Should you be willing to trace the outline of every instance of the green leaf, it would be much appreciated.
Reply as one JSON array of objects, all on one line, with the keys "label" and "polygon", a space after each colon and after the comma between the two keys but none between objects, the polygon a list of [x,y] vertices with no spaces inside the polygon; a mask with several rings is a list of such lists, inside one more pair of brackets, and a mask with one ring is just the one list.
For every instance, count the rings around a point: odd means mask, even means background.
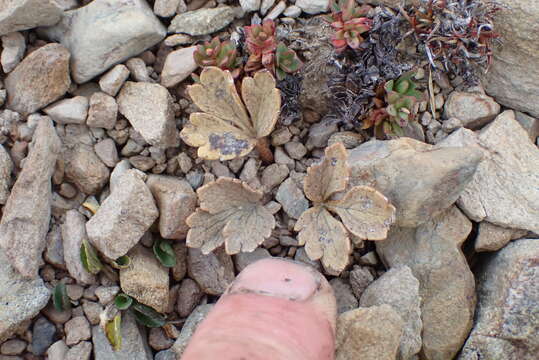
[{"label": "green leaf", "polygon": [[53,303],[56,310],[61,312],[67,310],[71,309],[71,303],[66,290],[66,285],[63,283],[58,283],[55,287],[53,293]]},{"label": "green leaf", "polygon": [[121,313],[118,313],[113,320],[109,321],[105,326],[105,332],[106,336],[114,351],[117,351],[121,349],[122,342],[121,331]]},{"label": "green leaf", "polygon": [[135,317],[136,321],[150,328],[159,327],[163,326],[165,323],[165,317],[152,308],[142,304],[135,302],[131,308]]},{"label": "green leaf", "polygon": [[130,263],[131,265],[131,260],[129,256],[125,255],[124,255],[111,262],[112,267],[116,269],[123,269],[129,267]]},{"label": "green leaf", "polygon": [[162,265],[166,267],[174,267],[176,264],[176,256],[170,242],[162,239],[159,239],[154,242],[153,249],[155,255]]},{"label": "green leaf", "polygon": [[93,274],[97,274],[104,267],[99,258],[96,251],[89,243],[85,238],[82,242],[80,252],[80,256],[83,266],[89,273]]},{"label": "green leaf", "polygon": [[114,302],[116,307],[120,310],[126,310],[132,305],[133,301],[131,297],[124,293],[119,293],[115,298]]}]

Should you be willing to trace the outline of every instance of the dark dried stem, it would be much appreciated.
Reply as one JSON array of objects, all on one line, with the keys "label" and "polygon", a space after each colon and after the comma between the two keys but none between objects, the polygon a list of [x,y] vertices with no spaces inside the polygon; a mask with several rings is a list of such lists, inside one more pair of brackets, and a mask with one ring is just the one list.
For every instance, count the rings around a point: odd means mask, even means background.
[{"label": "dark dried stem", "polygon": [[262,137],[264,138],[259,138],[255,147],[257,150],[261,159],[264,163],[269,164],[274,162],[274,157],[272,152],[270,148],[270,144],[269,141],[267,137]]}]

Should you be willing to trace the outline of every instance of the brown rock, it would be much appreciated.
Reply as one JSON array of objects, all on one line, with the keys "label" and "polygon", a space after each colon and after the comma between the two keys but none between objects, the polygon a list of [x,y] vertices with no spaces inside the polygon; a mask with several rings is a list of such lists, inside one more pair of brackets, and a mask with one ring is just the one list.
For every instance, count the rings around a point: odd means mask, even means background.
[{"label": "brown rock", "polygon": [[89,104],[89,110],[87,124],[89,127],[102,128],[109,130],[113,129],[117,120],[118,106],[115,99],[111,96],[102,92],[96,92],[91,96]]},{"label": "brown rock", "polygon": [[515,229],[506,228],[495,225],[485,221],[482,221],[479,225],[479,231],[475,243],[475,252],[496,251],[502,248],[512,240],[525,236],[528,231]]},{"label": "brown rock", "polygon": [[96,154],[92,146],[84,144],[80,144],[73,147],[65,147],[64,155],[65,165],[65,178],[72,183],[82,192],[88,195],[97,194],[108,181],[110,173],[107,167]]},{"label": "brown rock", "polygon": [[204,294],[196,282],[191,279],[187,278],[182,281],[179,289],[178,290],[178,297],[176,306],[176,310],[181,317],[187,317],[199,303],[201,299]]},{"label": "brown rock", "polygon": [[90,324],[84,316],[77,316],[68,321],[65,325],[66,340],[66,344],[69,346],[74,345],[78,343],[83,340],[87,340],[91,338],[91,333]]},{"label": "brown rock", "polygon": [[459,119],[464,127],[472,129],[476,129],[481,127],[494,119],[500,113],[500,105],[495,102],[494,99],[486,95],[478,93],[460,92],[454,91],[456,92],[451,93],[445,104],[444,111],[446,118],[455,118]]},{"label": "brown rock", "polygon": [[179,242],[172,245],[176,256],[176,265],[172,269],[173,278],[177,281],[181,281],[185,276],[187,272],[187,245],[183,242]]},{"label": "brown rock", "polygon": [[34,112],[55,101],[66,93],[71,83],[69,72],[69,67],[70,53],[66,48],[59,44],[51,43],[40,48],[31,53],[9,74],[5,80],[5,84],[8,94],[8,99],[7,106],[8,108],[26,115]]},{"label": "brown rock", "polygon": [[189,276],[196,281],[205,293],[212,295],[221,295],[234,279],[234,268],[232,260],[230,256],[226,254],[225,250],[221,247],[212,252],[207,255],[203,255],[199,249],[191,248],[188,249],[188,270]]}]

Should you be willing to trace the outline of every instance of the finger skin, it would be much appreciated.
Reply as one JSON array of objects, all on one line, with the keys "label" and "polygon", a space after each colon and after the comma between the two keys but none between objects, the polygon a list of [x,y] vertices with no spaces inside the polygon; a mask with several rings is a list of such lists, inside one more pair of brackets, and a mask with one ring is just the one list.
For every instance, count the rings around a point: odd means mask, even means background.
[{"label": "finger skin", "polygon": [[323,276],[310,267],[293,262],[276,259],[264,259],[247,267],[237,278],[217,303],[206,319],[198,327],[181,359],[186,360],[309,360],[334,360],[334,341],[336,310],[335,298],[332,289]]}]

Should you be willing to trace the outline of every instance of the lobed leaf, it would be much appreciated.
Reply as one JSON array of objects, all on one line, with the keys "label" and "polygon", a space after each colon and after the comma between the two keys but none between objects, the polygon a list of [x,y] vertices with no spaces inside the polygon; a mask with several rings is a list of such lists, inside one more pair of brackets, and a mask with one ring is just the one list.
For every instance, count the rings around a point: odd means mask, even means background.
[{"label": "lobed leaf", "polygon": [[67,310],[71,309],[71,303],[69,298],[67,294],[66,287],[65,283],[59,282],[55,287],[53,291],[53,304],[56,310],[61,312]]},{"label": "lobed leaf", "polygon": [[310,259],[315,260],[321,259],[323,265],[328,273],[336,275],[341,273],[347,265],[349,260],[349,255],[352,250],[349,238],[346,230],[342,223],[337,220],[322,206],[316,206],[309,209],[302,214],[295,225],[294,230],[299,232],[298,239],[300,245],[305,245],[305,250]]},{"label": "lobed leaf", "polygon": [[114,318],[105,325],[105,334],[114,351],[120,351],[122,343],[121,326],[121,313],[118,313]]},{"label": "lobed leaf", "polygon": [[81,261],[85,270],[94,275],[98,273],[104,267],[100,260],[95,249],[93,247],[86,239],[83,239],[80,250],[80,255]]},{"label": "lobed leaf", "polygon": [[161,264],[166,267],[174,267],[176,264],[176,255],[169,241],[162,239],[157,239],[153,245],[153,250],[154,254]]},{"label": "lobed leaf", "polygon": [[306,197],[315,203],[321,203],[327,200],[335,193],[344,190],[348,182],[350,171],[347,165],[347,153],[345,147],[340,143],[336,143],[326,148],[324,158],[320,164],[314,165],[308,168],[304,184],[304,190]]},{"label": "lobed leaf", "polygon": [[332,212],[336,213],[340,218],[342,222],[351,233],[364,240],[382,240],[386,238],[390,226],[395,220],[395,207],[389,203],[388,199],[379,192],[372,188],[367,186],[356,186],[346,193],[344,197],[339,200],[326,202],[326,207]]}]

